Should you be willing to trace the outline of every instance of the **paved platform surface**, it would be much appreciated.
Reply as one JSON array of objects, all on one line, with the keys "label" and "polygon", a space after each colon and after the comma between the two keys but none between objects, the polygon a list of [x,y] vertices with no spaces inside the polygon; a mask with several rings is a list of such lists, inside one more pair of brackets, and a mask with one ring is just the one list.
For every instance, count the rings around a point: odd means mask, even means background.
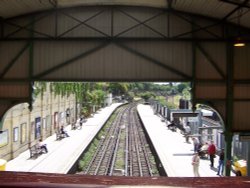
[{"label": "paved platform surface", "polygon": [[[159,157],[166,172],[169,177],[193,177],[193,168],[191,164],[193,153],[194,153],[193,149],[194,147],[190,138],[190,143],[186,143],[185,138],[179,131],[175,132],[171,131],[166,127],[166,123],[161,121],[161,119],[159,116],[155,115],[150,105],[138,105],[137,109],[144,125]],[[201,177],[220,177],[216,175],[217,171],[218,161],[218,155],[214,160],[214,168],[210,168],[210,159],[200,159],[200,163],[199,172]]]},{"label": "paved platform surface", "polygon": [[108,119],[112,113],[118,106],[122,105],[122,103],[115,103],[96,112],[93,117],[87,119],[87,122],[85,122],[80,130],[71,130],[71,124],[64,128],[69,133],[70,137],[63,138],[62,140],[56,140],[56,136],[55,134],[51,136],[44,140],[44,144],[46,142],[49,153],[40,155],[37,159],[30,159],[30,155],[29,150],[25,151],[16,158],[12,160],[7,162],[6,171],[36,172],[57,173],[67,174],[73,164],[79,157],[98,132]]}]

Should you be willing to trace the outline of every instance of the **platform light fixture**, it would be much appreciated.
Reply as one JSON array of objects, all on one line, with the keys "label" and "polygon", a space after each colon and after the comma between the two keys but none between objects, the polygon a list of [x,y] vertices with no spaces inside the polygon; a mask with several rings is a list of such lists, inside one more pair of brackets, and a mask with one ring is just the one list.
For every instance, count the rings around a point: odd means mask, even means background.
[{"label": "platform light fixture", "polygon": [[243,40],[239,37],[237,38],[236,39],[234,43],[234,47],[244,47],[246,45],[244,41],[245,40]]},{"label": "platform light fixture", "polygon": [[241,36],[240,27],[241,23],[240,25],[240,20],[242,15],[242,11],[240,8],[238,11],[237,21],[238,29],[238,35],[235,41],[234,42],[234,47],[244,47],[246,45],[244,41]]}]

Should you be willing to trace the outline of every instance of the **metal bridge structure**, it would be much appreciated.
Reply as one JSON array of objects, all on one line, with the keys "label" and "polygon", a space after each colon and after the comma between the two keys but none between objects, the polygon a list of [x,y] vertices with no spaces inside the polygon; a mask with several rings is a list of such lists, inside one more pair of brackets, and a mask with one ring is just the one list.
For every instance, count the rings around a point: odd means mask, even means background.
[{"label": "metal bridge structure", "polygon": [[[221,116],[224,122],[225,138],[227,145],[226,154],[227,160],[231,160],[231,144],[233,132],[250,132],[250,126],[248,115],[250,108],[250,23],[249,0],[213,0],[209,1],[201,0],[197,1],[193,0],[143,0],[139,1],[125,0],[98,0],[94,1],[66,0],[25,0],[21,2],[17,0],[0,1],[0,116],[2,121],[7,110],[18,103],[28,102],[32,110],[32,94],[34,81],[77,81],[96,82],[100,81],[121,82],[137,82],[141,81],[154,82],[192,82],[192,101],[194,110],[197,103],[206,104],[214,108]],[[239,48],[234,47],[234,42],[239,39],[244,41],[246,46]],[[1,122],[0,130],[4,127]]]}]

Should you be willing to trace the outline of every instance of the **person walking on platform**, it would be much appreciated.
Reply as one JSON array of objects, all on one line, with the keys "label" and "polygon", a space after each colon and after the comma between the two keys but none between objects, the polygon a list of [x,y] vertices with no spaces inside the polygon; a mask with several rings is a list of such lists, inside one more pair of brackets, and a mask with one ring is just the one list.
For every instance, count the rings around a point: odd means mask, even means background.
[{"label": "person walking on platform", "polygon": [[200,156],[199,158],[198,152],[195,152],[192,158],[192,162],[193,168],[194,177],[200,177],[199,170]]},{"label": "person walking on platform", "polygon": [[[223,175],[224,165],[224,149],[222,149],[219,156],[219,162],[217,175],[222,175]],[[220,173],[221,171],[221,174]]]},{"label": "person walking on platform", "polygon": [[208,152],[210,159],[211,164],[210,165],[213,169],[214,165],[214,161],[216,150],[216,148],[213,141],[212,140],[208,148]]}]

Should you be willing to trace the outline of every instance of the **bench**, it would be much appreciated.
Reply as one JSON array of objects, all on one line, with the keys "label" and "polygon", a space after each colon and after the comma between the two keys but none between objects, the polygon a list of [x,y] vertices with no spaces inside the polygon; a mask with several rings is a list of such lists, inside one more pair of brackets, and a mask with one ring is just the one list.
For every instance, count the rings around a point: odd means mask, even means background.
[{"label": "bench", "polygon": [[60,132],[62,131],[56,131],[56,140],[60,140],[64,138],[69,137],[66,131],[65,132],[65,133]]},{"label": "bench", "polygon": [[60,140],[66,137],[67,136],[59,131],[57,131],[56,134],[56,140]]},{"label": "bench", "polygon": [[88,119],[83,118],[81,119],[80,120],[78,129],[81,129],[82,128],[82,124],[88,121],[86,120]]},{"label": "bench", "polygon": [[36,158],[43,153],[44,149],[40,148],[41,147],[37,144],[34,145],[29,148],[30,152],[30,158],[36,157],[34,158]]},{"label": "bench", "polygon": [[76,125],[72,125],[71,130],[77,130],[78,128],[78,130],[82,128],[83,127],[79,124],[74,124]]},{"label": "bench", "polygon": [[71,124],[71,130],[76,130],[79,129],[77,130],[82,129],[82,124],[88,121],[86,119],[82,119],[79,123],[75,123],[77,122]]},{"label": "bench", "polygon": [[71,130],[75,130],[78,129],[79,125],[75,122],[76,123],[72,123],[71,126]]}]

